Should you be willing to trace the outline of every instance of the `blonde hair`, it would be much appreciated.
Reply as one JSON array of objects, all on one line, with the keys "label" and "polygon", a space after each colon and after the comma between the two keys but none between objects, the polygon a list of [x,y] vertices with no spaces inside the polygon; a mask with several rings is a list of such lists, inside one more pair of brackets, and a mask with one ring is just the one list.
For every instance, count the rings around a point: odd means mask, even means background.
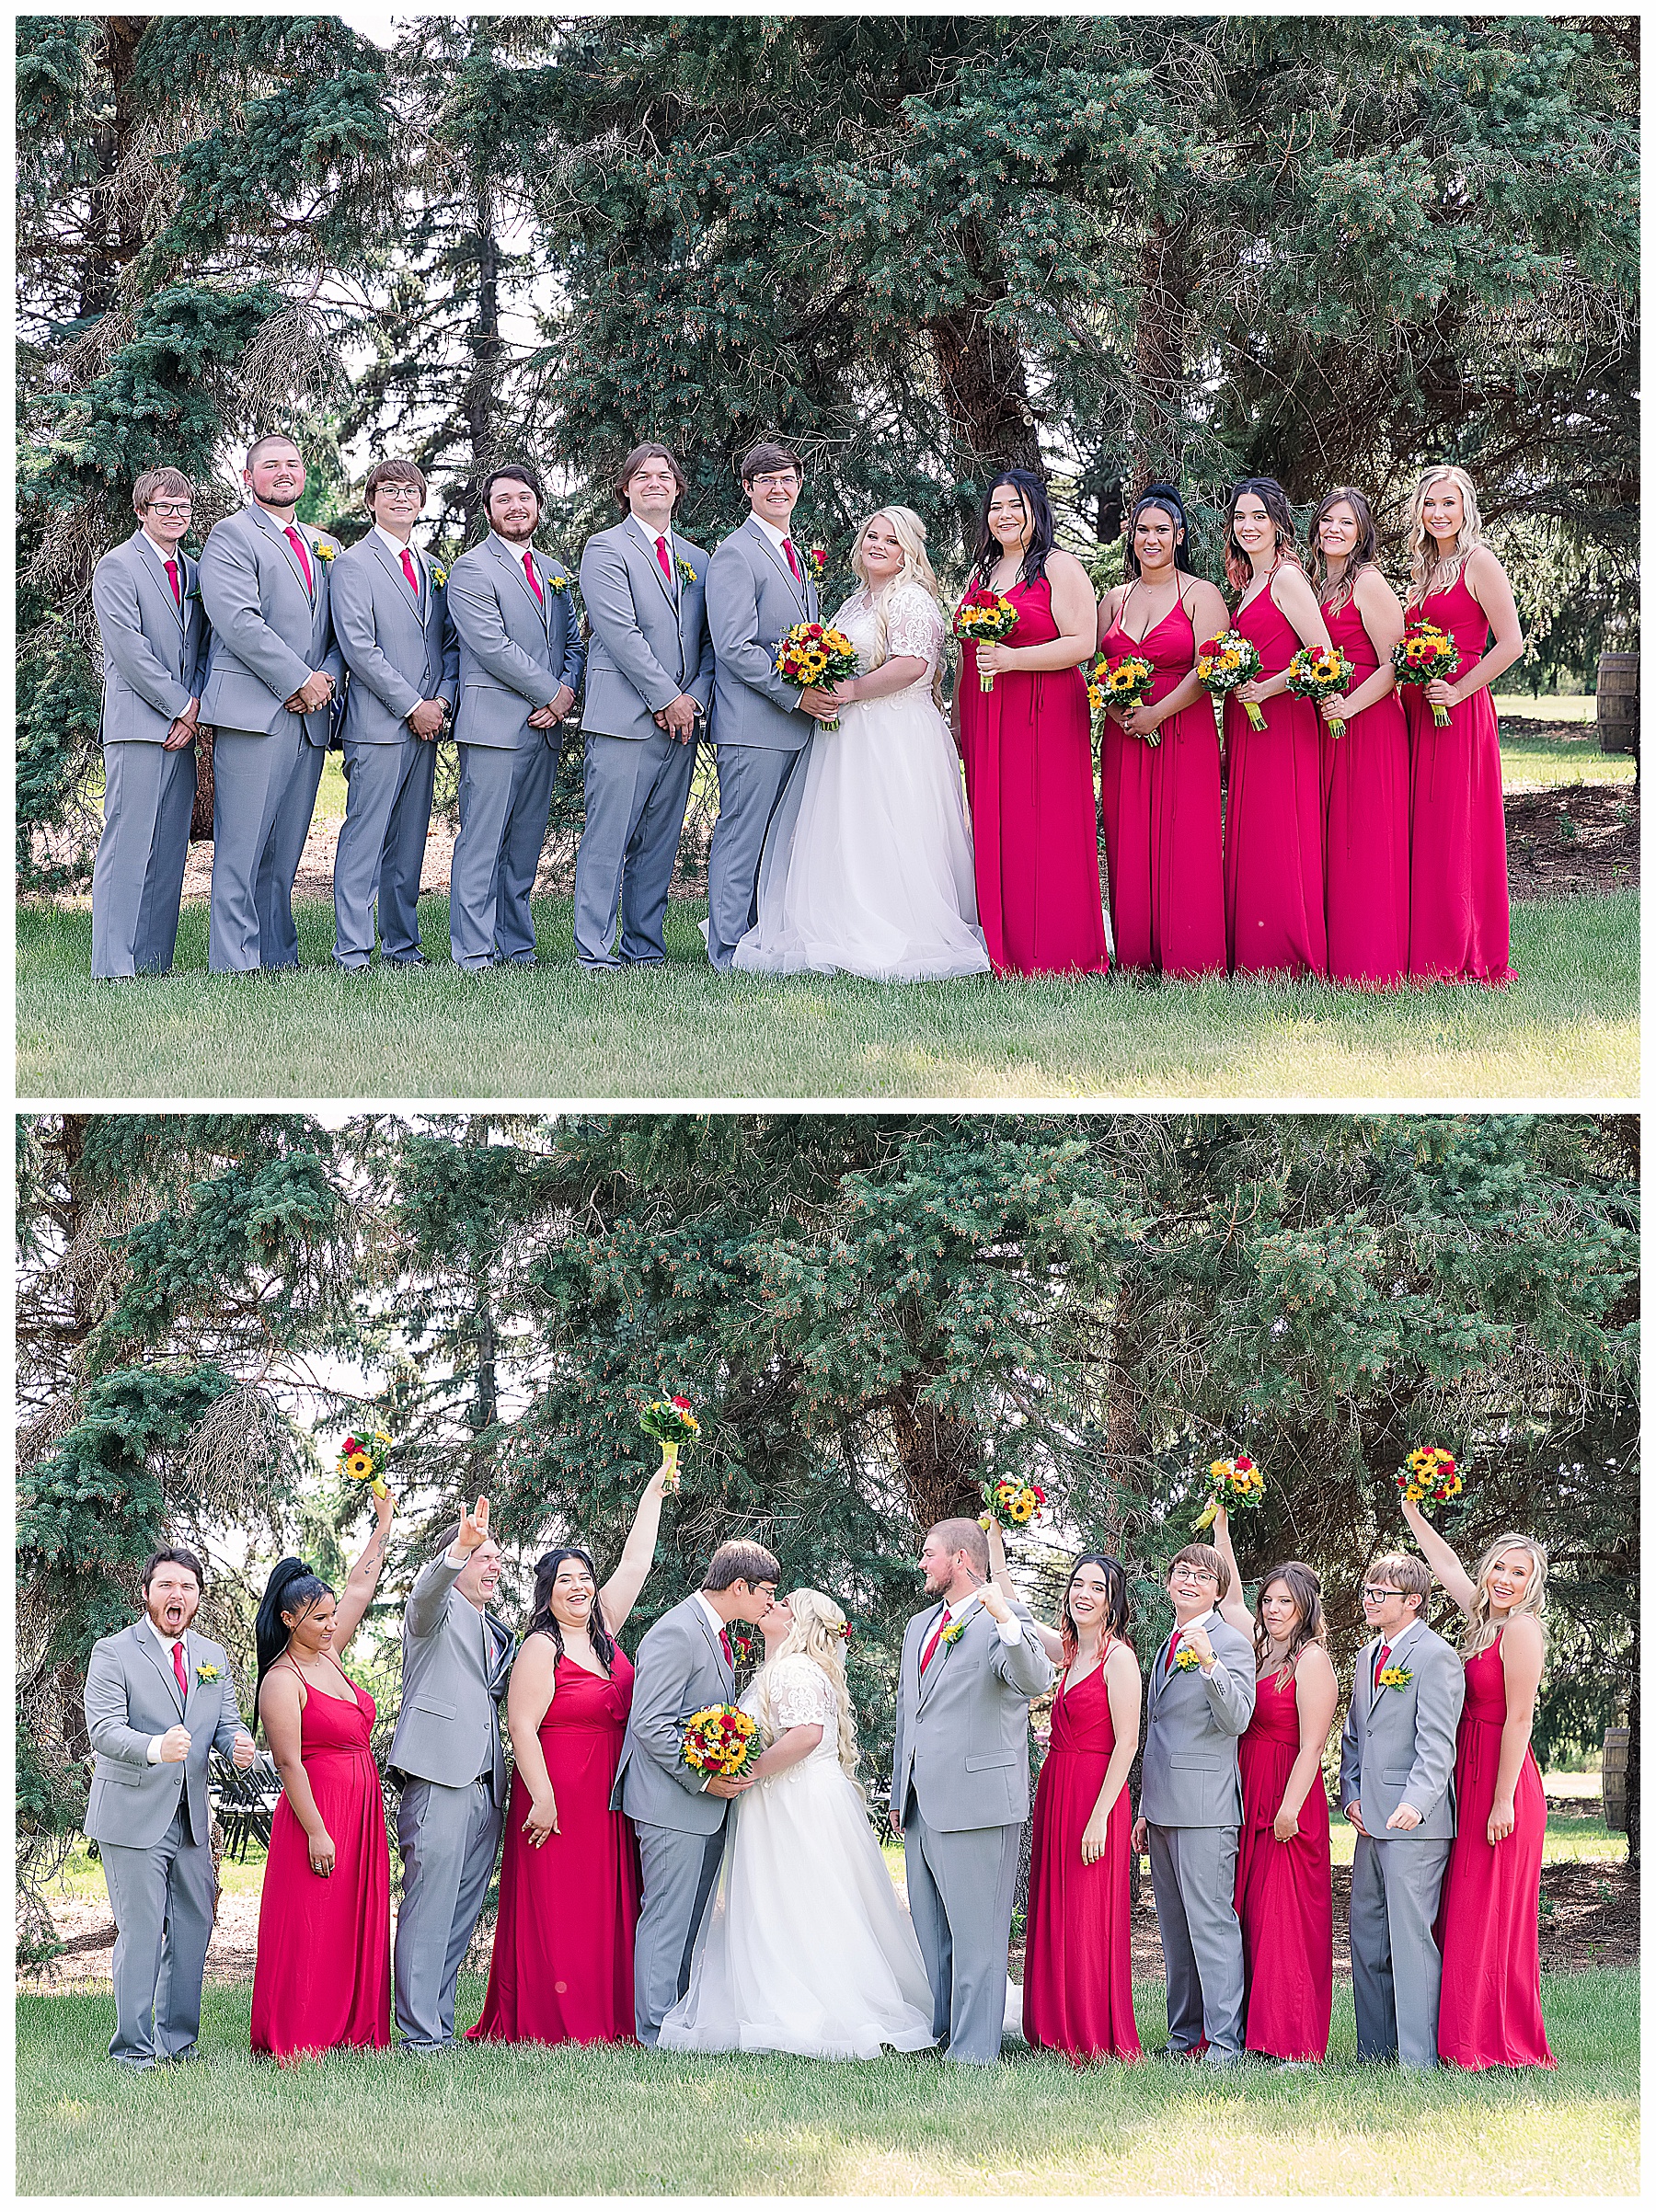
[{"label": "blonde hair", "polygon": [[[948,630],[948,613],[943,607],[940,588],[926,550],[926,528],[918,512],[901,504],[874,510],[858,525],[849,564],[868,597],[876,625],[880,661],[888,658],[886,602],[891,592],[908,582],[924,590],[940,609]],[[862,560],[861,544],[868,526],[878,519],[888,522],[903,553],[903,565],[895,576],[878,588],[871,583]],[[941,655],[932,676],[932,694],[941,712],[945,692],[945,677]]]},{"label": "blonde hair", "polygon": [[793,1615],[792,1629],[759,1675],[759,1715],[768,1739],[774,1737],[769,1685],[772,1670],[782,1659],[800,1652],[822,1669],[834,1690],[838,1712],[837,1757],[843,1771],[861,1789],[857,1774],[859,1752],[843,1658],[846,1615],[832,1599],[811,1587],[794,1590],[786,1600]]},{"label": "blonde hair", "polygon": [[1426,499],[1432,487],[1445,480],[1452,482],[1461,490],[1464,505],[1463,523],[1442,590],[1449,590],[1464,569],[1471,552],[1485,543],[1481,515],[1475,487],[1469,475],[1457,465],[1443,464],[1427,471],[1420,478],[1411,500],[1409,533],[1409,602],[1414,603],[1424,596],[1425,585],[1439,559],[1437,542],[1426,530],[1423,518]]},{"label": "blonde hair", "polygon": [[[1546,1610],[1545,1589],[1548,1563],[1546,1549],[1536,1540],[1519,1532],[1508,1532],[1495,1538],[1483,1551],[1474,1576],[1475,1597],[1460,1643],[1464,1656],[1472,1657],[1493,1642],[1500,1629],[1523,1615],[1539,1619]],[[1505,1615],[1499,1626],[1492,1618],[1492,1602],[1486,1580],[1497,1558],[1510,1548],[1518,1548],[1528,1553],[1534,1572],[1523,1597]]]}]

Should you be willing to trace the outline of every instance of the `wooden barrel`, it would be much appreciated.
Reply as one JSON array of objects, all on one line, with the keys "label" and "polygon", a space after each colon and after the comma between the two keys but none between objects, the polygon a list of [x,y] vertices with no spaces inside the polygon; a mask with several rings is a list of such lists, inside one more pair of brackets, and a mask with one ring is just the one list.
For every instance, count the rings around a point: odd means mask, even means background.
[{"label": "wooden barrel", "polygon": [[1602,1783],[1604,1824],[1608,1829],[1627,1832],[1627,1768],[1629,1730],[1624,1726],[1607,1728],[1604,1735]]},{"label": "wooden barrel", "polygon": [[1596,712],[1600,749],[1605,752],[1638,753],[1639,731],[1639,655],[1636,653],[1604,653],[1598,662]]}]

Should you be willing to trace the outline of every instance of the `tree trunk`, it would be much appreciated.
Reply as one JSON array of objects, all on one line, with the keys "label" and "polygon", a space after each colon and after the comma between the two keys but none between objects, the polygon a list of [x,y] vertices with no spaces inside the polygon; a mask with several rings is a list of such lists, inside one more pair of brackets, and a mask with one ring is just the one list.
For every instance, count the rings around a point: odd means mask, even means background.
[{"label": "tree trunk", "polygon": [[477,259],[477,307],[470,348],[472,358],[464,401],[472,464],[461,495],[468,537],[482,520],[482,486],[499,453],[498,415],[503,350],[499,323],[499,251],[493,180],[487,169],[477,176],[475,211]]},{"label": "tree trunk", "polygon": [[976,1519],[981,1507],[977,1472],[979,1447],[975,1432],[951,1417],[917,1404],[918,1392],[927,1379],[921,1376],[887,1400],[893,1442],[916,1528],[924,1531],[941,1520],[958,1516]]},{"label": "tree trunk", "polygon": [[1129,489],[1134,500],[1147,483],[1158,477],[1176,479],[1179,468],[1184,388],[1184,338],[1190,317],[1186,249],[1189,235],[1183,223],[1170,225],[1158,217],[1140,251],[1140,298],[1135,343],[1135,361],[1139,398]]},{"label": "tree trunk", "polygon": [[980,280],[977,293],[959,309],[926,322],[943,403],[951,430],[973,473],[981,479],[987,471],[1016,465],[1043,475],[1036,416],[1029,396],[1023,352],[1015,333],[988,320],[989,311],[1004,304],[1009,296],[1003,279],[984,268],[985,256],[975,223],[965,232],[965,252],[969,265]]},{"label": "tree trunk", "polygon": [[111,203],[109,188],[132,149],[140,117],[140,104],[132,85],[138,42],[154,18],[147,16],[104,17],[103,64],[109,74],[113,93],[113,117],[96,131],[93,143],[98,174],[91,193],[94,226],[102,223],[102,235],[86,259],[79,304],[82,317],[90,321],[108,312],[114,303],[122,271],[140,249],[143,238],[130,212]]}]

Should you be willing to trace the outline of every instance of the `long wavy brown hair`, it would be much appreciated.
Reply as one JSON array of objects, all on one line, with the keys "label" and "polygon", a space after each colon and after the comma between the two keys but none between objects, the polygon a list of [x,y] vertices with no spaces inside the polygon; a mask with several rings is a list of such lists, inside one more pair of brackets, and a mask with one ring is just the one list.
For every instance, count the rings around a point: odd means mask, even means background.
[{"label": "long wavy brown hair", "polygon": [[1311,1643],[1326,1646],[1327,1639],[1320,1581],[1315,1572],[1305,1564],[1290,1560],[1273,1566],[1259,1581],[1259,1607],[1255,1615],[1254,1640],[1257,1668],[1264,1666],[1271,1657],[1271,1640],[1263,1621],[1262,1605],[1270,1585],[1279,1580],[1284,1583],[1295,1604],[1298,1617],[1274,1676],[1280,1687],[1285,1678],[1293,1677],[1300,1652]]},{"label": "long wavy brown hair", "polygon": [[1334,504],[1344,502],[1351,507],[1357,523],[1358,536],[1334,599],[1326,602],[1331,612],[1340,612],[1351,602],[1355,581],[1363,569],[1378,564],[1378,533],[1369,501],[1361,491],[1350,486],[1335,487],[1324,496],[1311,518],[1308,532],[1311,562],[1310,576],[1319,602],[1323,603],[1328,570],[1320,542],[1320,523]]}]

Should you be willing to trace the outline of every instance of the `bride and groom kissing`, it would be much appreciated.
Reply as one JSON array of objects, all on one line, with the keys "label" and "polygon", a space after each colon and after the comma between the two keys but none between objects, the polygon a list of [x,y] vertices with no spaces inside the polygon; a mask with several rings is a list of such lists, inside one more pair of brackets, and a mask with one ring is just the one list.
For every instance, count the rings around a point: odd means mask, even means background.
[{"label": "bride and groom kissing", "polygon": [[[779,1563],[756,1542],[725,1543],[709,1563],[703,1588],[673,1608],[644,1636],[637,1654],[631,1713],[611,1800],[638,1833],[644,1884],[635,1948],[636,2030],[644,2045],[699,2051],[772,2050],[838,2059],[938,2046],[955,2062],[992,2064],[999,2057],[1008,1992],[1007,1958],[1021,1833],[1029,1807],[1028,1705],[1053,1679],[1028,1612],[988,1580],[988,1549],[977,1522],[952,1519],[928,1530],[918,1560],[928,1602],[907,1624],[900,1669],[890,1815],[904,1841],[910,1913],[902,1911],[855,1775],[858,1746],[843,1660],[846,1617],[830,1597],[808,1588],[778,1600]],[[741,1702],[758,1723],[764,1752],[741,1778],[706,1780],[681,1762],[684,1726],[697,1711],[734,1699],[730,1622],[756,1623],[765,1641],[765,1661]]]}]

